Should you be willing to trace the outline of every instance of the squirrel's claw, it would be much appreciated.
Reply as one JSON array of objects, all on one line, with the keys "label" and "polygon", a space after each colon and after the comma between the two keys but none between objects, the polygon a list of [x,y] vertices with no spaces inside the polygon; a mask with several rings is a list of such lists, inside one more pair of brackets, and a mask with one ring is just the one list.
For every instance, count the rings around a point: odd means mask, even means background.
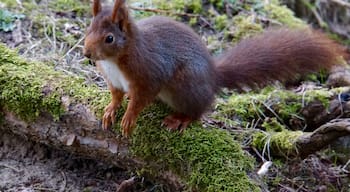
[{"label": "squirrel's claw", "polygon": [[162,125],[166,127],[169,131],[178,131],[181,133],[183,132],[186,127],[187,129],[187,127],[192,120],[188,117],[180,114],[173,114],[166,117],[165,118],[162,123]]},{"label": "squirrel's claw", "polygon": [[115,111],[109,111],[105,112],[105,113],[102,120],[102,128],[103,130],[107,130],[109,127],[115,123]]},{"label": "squirrel's claw", "polygon": [[123,136],[128,137],[130,137],[132,133],[134,126],[135,128],[136,122],[136,117],[131,116],[126,113],[123,117],[121,122],[122,132]]},{"label": "squirrel's claw", "polygon": [[102,123],[102,128],[103,130],[107,130],[109,127],[115,123],[116,110],[119,108],[119,105],[114,103],[115,102],[112,102],[105,108],[105,112],[103,116]]}]

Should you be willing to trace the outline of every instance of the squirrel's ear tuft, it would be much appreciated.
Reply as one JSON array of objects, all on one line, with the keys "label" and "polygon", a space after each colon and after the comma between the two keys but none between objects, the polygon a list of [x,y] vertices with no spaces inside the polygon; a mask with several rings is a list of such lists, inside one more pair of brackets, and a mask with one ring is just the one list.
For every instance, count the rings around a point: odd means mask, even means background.
[{"label": "squirrel's ear tuft", "polygon": [[92,13],[94,17],[101,11],[101,4],[100,0],[94,0],[93,2]]},{"label": "squirrel's ear tuft", "polygon": [[128,11],[126,7],[125,6],[125,0],[115,0],[115,2],[112,13],[111,18],[114,23],[122,22],[123,24],[128,18]]}]

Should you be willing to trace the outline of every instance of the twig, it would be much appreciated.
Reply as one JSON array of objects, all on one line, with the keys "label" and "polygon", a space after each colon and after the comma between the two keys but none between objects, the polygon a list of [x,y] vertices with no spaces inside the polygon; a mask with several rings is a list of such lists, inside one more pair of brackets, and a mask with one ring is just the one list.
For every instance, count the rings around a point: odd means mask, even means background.
[{"label": "twig", "polygon": [[263,162],[267,160],[263,157],[263,155],[259,153],[259,152],[255,147],[251,147],[251,148],[255,153]]},{"label": "twig", "polygon": [[267,158],[270,162],[271,158],[270,147],[271,139],[271,135],[268,135],[266,132],[266,137],[263,139],[267,138],[263,148],[261,156],[262,154],[263,158],[266,153],[267,150]]},{"label": "twig", "polygon": [[51,15],[50,20],[51,24],[52,22],[52,30],[53,44],[53,48],[55,54],[57,48],[56,45],[57,47],[56,42],[56,26],[55,17],[54,19]]},{"label": "twig", "polygon": [[77,47],[78,47],[79,44],[84,40],[85,36],[85,35],[79,39],[77,43],[64,54],[60,59],[61,60],[65,57],[73,50]]},{"label": "twig", "polygon": [[322,18],[319,14],[316,9],[309,1],[305,0],[301,0],[301,1],[307,8],[311,10],[311,11],[314,15],[315,16],[318,23],[320,27],[328,28],[326,27],[328,27],[325,21],[324,22]]},{"label": "twig", "polygon": [[135,177],[131,177],[130,179],[126,180],[125,180],[119,185],[117,190],[115,191],[118,192],[123,192],[127,191],[130,187],[134,185],[135,181]]},{"label": "twig", "polygon": [[140,11],[151,12],[156,13],[167,14],[181,16],[197,17],[201,17],[200,16],[199,14],[183,13],[178,13],[171,11],[163,10],[159,9],[145,8],[129,6],[130,9]]},{"label": "twig", "polygon": [[350,3],[346,2],[342,0],[330,0],[330,1],[338,4],[345,7],[350,8]]},{"label": "twig", "polygon": [[286,126],[286,125],[281,117],[279,117],[279,115],[269,106],[264,102],[262,101],[259,102],[262,103],[265,107],[267,109],[282,123]]},{"label": "twig", "polygon": [[46,38],[52,46],[55,51],[54,43],[50,38],[48,34],[48,26],[45,20],[43,24],[44,30],[44,34]]},{"label": "twig", "polygon": [[20,172],[20,170],[12,166],[4,164],[0,164],[0,166],[2,166],[10,169],[15,171],[16,172]]},{"label": "twig", "polygon": [[33,187],[34,191],[41,191],[52,192],[56,192],[56,190],[54,189],[42,187]]},{"label": "twig", "polygon": [[342,167],[342,171],[346,173],[350,173],[350,171],[346,169],[349,165],[350,163],[350,159],[349,159],[346,164]]},{"label": "twig", "polygon": [[64,182],[62,188],[59,190],[63,192],[66,191],[67,179],[66,175],[62,170],[61,173],[63,177]]}]

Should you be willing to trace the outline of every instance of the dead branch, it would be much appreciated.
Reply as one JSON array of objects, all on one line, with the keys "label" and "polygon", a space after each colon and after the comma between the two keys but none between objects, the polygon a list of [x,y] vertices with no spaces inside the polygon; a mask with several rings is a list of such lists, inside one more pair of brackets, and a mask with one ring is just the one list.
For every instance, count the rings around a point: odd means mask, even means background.
[{"label": "dead branch", "polygon": [[323,148],[331,143],[340,137],[348,135],[350,135],[350,118],[347,118],[343,119],[337,119],[330,121],[330,122],[323,125],[311,133],[306,133],[299,137],[296,142],[296,147],[297,151],[296,151],[301,158],[306,158],[308,155],[313,153]]},{"label": "dead branch", "polygon": [[342,0],[329,0],[332,2],[336,3],[341,6],[343,6],[349,8],[350,8],[350,3],[346,2]]}]

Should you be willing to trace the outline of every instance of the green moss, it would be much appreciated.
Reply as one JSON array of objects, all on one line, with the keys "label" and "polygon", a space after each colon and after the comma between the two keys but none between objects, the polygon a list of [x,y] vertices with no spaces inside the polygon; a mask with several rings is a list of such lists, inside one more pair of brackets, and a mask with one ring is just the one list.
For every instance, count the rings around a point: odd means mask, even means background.
[{"label": "green moss", "polygon": [[2,44],[0,44],[0,105],[8,110],[13,112],[25,120],[29,121],[34,120],[43,112],[48,112],[57,120],[64,111],[61,101],[61,96],[67,95],[76,100],[70,102],[83,103],[91,106],[94,111],[101,116],[103,107],[108,103],[107,99],[110,98],[108,92],[103,90],[99,90],[96,86],[87,86],[82,78],[67,76],[59,72],[54,71],[50,66],[37,62],[28,62],[17,56],[15,52],[8,49]]},{"label": "green moss", "polygon": [[[51,108],[50,112],[61,112],[61,107],[54,101],[58,101],[57,95],[52,94],[48,93],[44,98],[43,90],[46,79],[35,78],[39,72],[41,76],[45,77],[46,74],[40,70],[36,70],[39,68],[33,64],[29,64],[18,58],[14,52],[8,50],[5,46],[1,44],[0,49],[1,54],[0,59],[0,104],[9,110],[14,112],[23,118],[28,120],[33,119],[39,115],[41,109],[45,107],[50,104],[53,104],[53,108]],[[53,114],[56,119],[58,114]]]},{"label": "green moss", "polygon": [[172,1],[158,0],[154,0],[153,5],[155,5],[159,8],[165,10],[171,10],[175,11],[182,12],[185,10],[187,10],[187,12],[192,13],[198,14],[202,12],[203,11],[202,6],[202,1],[200,0],[191,0],[193,1],[187,0],[176,0]]},{"label": "green moss", "polygon": [[86,13],[89,13],[90,9],[90,1],[85,0],[81,1],[71,0],[57,0],[55,1],[50,1],[49,3],[49,7],[55,11],[58,12],[73,12],[77,13],[78,16],[86,15]]},{"label": "green moss", "polygon": [[18,6],[17,1],[11,0],[2,0],[1,3],[3,3],[8,7],[12,8],[17,6],[17,4]]},{"label": "green moss", "polygon": [[233,42],[237,42],[245,38],[250,37],[257,34],[262,32],[263,30],[263,28],[261,24],[255,22],[257,21],[253,18],[256,16],[242,15],[241,15],[233,18],[233,25],[232,23],[233,28],[231,28],[230,32],[233,37],[232,40]]},{"label": "green moss", "polygon": [[247,171],[251,171],[254,165],[254,160],[243,152],[239,144],[233,140],[231,136],[224,131],[211,128],[204,128],[200,125],[196,123],[193,124],[181,134],[174,132],[170,132],[159,126],[161,123],[161,119],[169,113],[168,108],[160,104],[156,104],[151,106],[143,112],[139,119],[138,125],[132,138],[132,149],[135,155],[142,157],[148,161],[157,164],[166,166],[159,169],[171,170],[183,177],[183,181],[189,185],[187,190],[208,191],[258,191],[258,189],[250,180],[247,176]]},{"label": "green moss", "polygon": [[302,108],[312,101],[320,101],[326,109],[329,107],[330,98],[336,93],[336,90],[321,89],[317,90],[307,90],[302,93],[296,93],[292,91],[277,89],[273,89],[273,87],[267,87],[258,92],[251,92],[243,94],[233,94],[225,100],[218,101],[216,108],[216,112],[211,116],[214,118],[224,122],[230,122],[238,120],[241,122],[240,126],[245,127],[251,122],[260,119],[265,121],[265,118],[275,118],[281,125],[289,125],[289,120],[295,117],[300,117],[300,112]]},{"label": "green moss", "polygon": [[222,30],[226,27],[227,27],[228,22],[228,18],[227,15],[222,15],[215,17],[215,28],[218,30]]},{"label": "green moss", "polygon": [[32,1],[26,1],[22,3],[24,8],[24,10],[26,13],[26,15],[30,15],[34,10],[38,10],[38,4],[37,4]]},{"label": "green moss", "polygon": [[252,145],[258,149],[262,151],[265,147],[267,145],[271,151],[272,154],[277,155],[288,157],[292,154],[296,154],[297,150],[296,151],[295,141],[304,133],[301,131],[290,131],[284,130],[280,132],[268,132],[262,133],[264,132],[259,132],[253,135],[253,140]]},{"label": "green moss", "polygon": [[189,20],[189,25],[193,26],[197,24],[198,20],[196,17],[194,17]]},{"label": "green moss", "polygon": [[294,16],[294,13],[288,8],[284,5],[283,6],[278,3],[266,3],[264,7],[265,12],[268,16],[268,17],[277,21],[284,25],[285,25],[291,28],[296,28],[305,27],[307,26],[305,22],[298,18]]},{"label": "green moss", "polygon": [[263,123],[262,126],[267,132],[279,132],[283,130],[285,130],[285,126],[280,123],[277,119],[278,118],[275,117],[271,118],[266,118]]},{"label": "green moss", "polygon": [[215,6],[219,8],[224,8],[224,1],[220,0],[210,0],[209,2]]},{"label": "green moss", "polygon": [[260,101],[265,101],[269,95],[261,94],[257,94],[251,93],[241,94],[233,93],[228,99],[219,101],[218,100],[215,111],[217,112],[212,115],[216,119],[220,118],[222,122],[224,118],[233,121],[237,122],[241,122],[240,126],[244,127],[253,119],[257,117],[264,111],[263,106]]}]

